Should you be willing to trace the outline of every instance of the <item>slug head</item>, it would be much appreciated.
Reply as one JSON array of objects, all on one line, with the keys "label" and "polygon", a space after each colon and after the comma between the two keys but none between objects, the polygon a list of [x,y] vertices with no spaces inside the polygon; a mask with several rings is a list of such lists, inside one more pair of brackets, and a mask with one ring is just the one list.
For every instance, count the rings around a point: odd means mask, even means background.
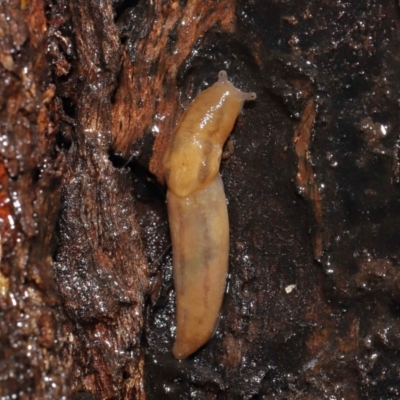
[{"label": "slug head", "polygon": [[192,193],[205,187],[214,180],[219,171],[222,151],[223,146],[234,126],[236,120],[242,108],[244,101],[257,98],[254,92],[249,93],[243,92],[236,88],[229,80],[225,71],[220,71],[217,82],[199,94],[185,112],[171,137],[164,159],[164,170],[168,188],[181,198],[185,197]]},{"label": "slug head", "polygon": [[255,92],[246,93],[236,88],[228,79],[226,71],[221,70],[218,75],[218,81],[213,85],[198,95],[193,103],[194,112],[198,111],[199,131],[204,132],[204,136],[213,143],[222,147],[232,130],[245,101],[254,100],[256,96]]}]

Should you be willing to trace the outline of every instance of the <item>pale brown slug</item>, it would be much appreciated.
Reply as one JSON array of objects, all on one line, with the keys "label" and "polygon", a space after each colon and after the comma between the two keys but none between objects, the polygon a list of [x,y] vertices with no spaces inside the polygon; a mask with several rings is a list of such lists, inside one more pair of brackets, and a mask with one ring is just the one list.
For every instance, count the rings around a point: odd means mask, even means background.
[{"label": "pale brown slug", "polygon": [[176,338],[172,354],[179,359],[188,357],[207,342],[215,329],[223,298],[228,268],[229,246],[229,226],[227,208],[223,184],[219,171],[223,146],[229,135],[242,108],[244,101],[256,99],[256,93],[245,93],[235,88],[228,79],[225,71],[220,71],[218,81],[209,88],[199,94],[184,113],[170,139],[164,158],[164,170],[168,189],[167,196],[168,213],[173,251],[173,270],[176,295]]}]

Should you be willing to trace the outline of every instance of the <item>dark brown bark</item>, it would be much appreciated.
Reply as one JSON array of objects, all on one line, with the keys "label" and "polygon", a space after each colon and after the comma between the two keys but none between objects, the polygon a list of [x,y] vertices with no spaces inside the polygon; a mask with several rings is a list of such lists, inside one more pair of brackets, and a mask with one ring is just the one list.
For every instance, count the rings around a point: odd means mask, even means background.
[{"label": "dark brown bark", "polygon": [[72,360],[66,348],[64,327],[66,322],[61,309],[60,299],[54,278],[52,257],[54,250],[54,228],[58,215],[60,200],[60,187],[63,170],[63,156],[54,149],[58,120],[54,97],[56,89],[51,80],[51,69],[46,58],[47,34],[44,1],[36,0],[29,3],[9,0],[1,2],[0,7],[0,176],[0,227],[1,237],[0,306],[0,397],[4,399],[48,399],[61,398],[69,392],[68,377]]},{"label": "dark brown bark", "polygon": [[[111,147],[111,99],[116,83],[121,64],[121,51],[119,33],[113,21],[114,13],[110,3],[86,2],[59,3],[52,8],[52,20],[57,23],[58,13],[63,12],[58,39],[65,43],[71,41],[71,65],[60,89],[60,96],[68,101],[71,120],[71,137],[66,159],[66,171],[63,181],[63,205],[59,225],[59,244],[55,270],[65,310],[73,325],[69,338],[74,360],[72,371],[72,390],[78,397],[90,393],[101,399],[122,398],[143,398],[143,352],[141,345],[143,322],[144,298],[148,285],[147,266],[143,254],[131,191],[128,171],[114,167],[109,158]],[[65,36],[64,29],[70,29],[74,34],[70,37]]]},{"label": "dark brown bark", "polygon": [[[33,399],[73,398],[78,399],[326,399],[391,399],[400,397],[399,261],[400,256],[399,117],[399,7],[395,1],[328,2],[314,1],[151,1],[6,1],[0,4],[0,219],[2,254],[0,274],[0,396]],[[161,160],[171,129],[195,95],[213,82],[222,68],[239,88],[257,92],[257,102],[245,108],[233,132],[234,154],[221,165],[231,224],[230,274],[219,327],[212,341],[185,362],[171,357],[175,316],[171,258]]]}]

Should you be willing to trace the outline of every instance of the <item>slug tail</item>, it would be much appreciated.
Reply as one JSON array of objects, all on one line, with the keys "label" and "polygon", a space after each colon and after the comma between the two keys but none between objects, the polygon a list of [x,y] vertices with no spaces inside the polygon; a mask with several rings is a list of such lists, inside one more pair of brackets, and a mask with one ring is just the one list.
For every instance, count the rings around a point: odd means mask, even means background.
[{"label": "slug tail", "polygon": [[219,173],[213,182],[205,188],[196,192],[185,198],[179,198],[169,190],[167,195],[168,209],[173,250],[173,257],[174,279],[176,295],[176,338],[172,354],[178,359],[183,359],[194,353],[208,341],[212,335],[217,323],[225,289],[229,252],[229,226],[227,208],[222,180]]}]

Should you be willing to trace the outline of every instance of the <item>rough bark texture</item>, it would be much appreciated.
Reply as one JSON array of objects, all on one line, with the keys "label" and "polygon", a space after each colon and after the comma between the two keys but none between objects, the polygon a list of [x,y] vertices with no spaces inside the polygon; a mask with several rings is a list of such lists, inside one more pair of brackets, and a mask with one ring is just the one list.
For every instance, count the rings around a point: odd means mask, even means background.
[{"label": "rough bark texture", "polygon": [[[0,297],[0,397],[28,399],[328,399],[392,399],[400,397],[400,225],[399,128],[400,69],[399,6],[395,1],[233,1],[90,0],[84,1],[4,0],[0,5],[0,218],[1,240]],[[257,102],[245,107],[233,132],[234,153],[222,166],[231,226],[230,274],[219,327],[212,341],[185,362],[172,358],[175,316],[171,258],[161,160],[170,132],[193,97],[216,80],[222,68],[240,89],[257,93]]]},{"label": "rough bark texture", "polygon": [[143,253],[131,190],[128,170],[114,167],[109,158],[111,147],[111,101],[121,64],[121,49],[118,31],[114,23],[114,11],[110,2],[90,2],[57,2],[51,9],[53,23],[59,28],[56,38],[61,44],[68,43],[65,54],[53,43],[53,55],[57,61],[70,58],[70,65],[60,72],[59,94],[64,100],[65,111],[70,115],[65,122],[71,124],[66,130],[70,136],[64,135],[64,144],[66,148],[66,170],[63,181],[62,206],[59,224],[59,245],[57,251],[55,270],[65,311],[73,325],[68,337],[73,357],[71,388],[77,399],[91,394],[100,399],[123,398],[144,398],[143,385],[143,350],[141,346],[143,323],[144,297],[148,287],[147,266]]},{"label": "rough bark texture", "polygon": [[61,175],[63,171],[63,156],[55,151],[55,142],[58,120],[54,98],[55,88],[51,83],[51,69],[46,58],[47,35],[44,2],[40,0],[31,1],[29,6],[24,2],[9,0],[0,2],[0,228],[1,239],[0,300],[0,399],[48,399],[63,398],[69,391],[68,377],[71,364],[71,358],[65,345],[65,319],[61,310],[60,298],[54,278],[52,255],[54,251],[54,229],[59,209]]}]

